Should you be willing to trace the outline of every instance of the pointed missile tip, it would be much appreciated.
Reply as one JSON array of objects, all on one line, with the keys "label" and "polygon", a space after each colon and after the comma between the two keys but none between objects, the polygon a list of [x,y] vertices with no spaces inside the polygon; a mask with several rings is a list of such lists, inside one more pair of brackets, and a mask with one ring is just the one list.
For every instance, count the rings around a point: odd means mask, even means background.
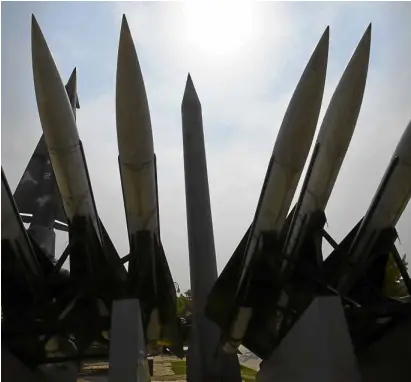
[{"label": "pointed missile tip", "polygon": [[365,48],[366,46],[366,51],[370,52],[371,42],[371,38],[372,24],[370,23],[367,28],[362,37],[357,47],[357,50],[361,50]]},{"label": "pointed missile tip", "polygon": [[32,13],[31,18],[32,28],[34,27],[38,27],[38,23],[34,14],[35,13]]},{"label": "pointed missile tip", "polygon": [[121,25],[120,36],[119,50],[121,49],[120,47],[123,46],[129,46],[130,40],[133,46],[134,46],[134,43],[132,42],[132,38],[130,29],[125,14],[123,14],[122,21]]},{"label": "pointed missile tip", "polygon": [[183,97],[183,103],[185,102],[192,101],[190,102],[195,101],[200,104],[200,102],[193,82],[190,73],[188,73],[186,83],[185,89]]},{"label": "pointed missile tip", "polygon": [[39,25],[34,14],[32,14],[31,21],[31,35],[33,40],[33,37],[38,35],[40,33],[41,35],[41,30]]},{"label": "pointed missile tip", "polygon": [[325,30],[323,34],[325,36],[328,38],[329,38],[330,30],[330,26],[328,25]]},{"label": "pointed missile tip", "polygon": [[364,34],[364,38],[365,37],[369,40],[371,40],[372,27],[372,23],[370,23],[367,28]]},{"label": "pointed missile tip", "polygon": [[122,19],[121,28],[121,32],[126,31],[126,30],[130,32],[130,31],[127,19],[125,14],[123,14]]},{"label": "pointed missile tip", "polygon": [[186,83],[186,87],[188,86],[192,86],[194,89],[194,86],[190,73],[188,73]]},{"label": "pointed missile tip", "polygon": [[370,22],[367,28],[366,32],[371,33],[372,27],[372,22]]}]

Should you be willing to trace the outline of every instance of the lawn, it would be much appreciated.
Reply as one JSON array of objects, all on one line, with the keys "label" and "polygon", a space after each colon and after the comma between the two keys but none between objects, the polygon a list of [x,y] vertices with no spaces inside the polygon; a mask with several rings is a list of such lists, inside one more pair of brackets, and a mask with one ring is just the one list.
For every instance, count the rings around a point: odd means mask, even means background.
[{"label": "lawn", "polygon": [[182,361],[178,360],[180,361],[172,361],[171,364],[172,371],[176,374],[174,375],[185,375],[186,373],[186,361]]}]

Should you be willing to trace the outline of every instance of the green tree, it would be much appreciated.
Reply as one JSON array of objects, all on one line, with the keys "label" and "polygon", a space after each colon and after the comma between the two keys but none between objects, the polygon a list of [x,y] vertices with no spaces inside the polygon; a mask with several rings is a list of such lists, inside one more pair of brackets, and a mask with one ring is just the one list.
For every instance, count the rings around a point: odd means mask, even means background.
[{"label": "green tree", "polygon": [[191,297],[191,291],[187,290],[184,294],[180,294],[177,298],[177,315],[180,317],[185,317],[192,312]]},{"label": "green tree", "polygon": [[[386,268],[383,292],[386,296],[390,297],[395,298],[403,297],[408,295],[408,291],[403,279],[402,278],[400,271],[395,261],[394,256],[390,253]],[[407,270],[408,264],[405,258],[405,253],[402,260]]]}]

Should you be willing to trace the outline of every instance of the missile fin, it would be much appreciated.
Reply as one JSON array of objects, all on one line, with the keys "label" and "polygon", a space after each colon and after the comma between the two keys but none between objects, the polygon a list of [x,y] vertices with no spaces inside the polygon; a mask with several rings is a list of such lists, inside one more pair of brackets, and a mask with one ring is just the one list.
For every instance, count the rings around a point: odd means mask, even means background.
[{"label": "missile fin", "polygon": [[346,263],[347,259],[347,253],[362,223],[363,219],[361,219],[348,234],[339,244],[337,248],[324,260],[323,265],[324,274],[326,278],[331,285],[335,284],[339,275],[341,271],[341,267]]},{"label": "missile fin", "polygon": [[205,315],[223,329],[227,329],[230,323],[232,312],[235,306],[235,300],[238,280],[240,279],[245,251],[249,235],[251,231],[251,224],[224,269],[219,276],[209,294],[205,308]]},{"label": "missile fin", "polygon": [[171,346],[169,348],[177,357],[182,358],[184,357],[182,338],[179,328],[176,309],[177,305],[175,288],[171,274],[161,242],[156,245],[155,255],[156,255],[155,265],[156,269],[156,281],[158,293],[157,298],[162,327],[162,341],[171,342]]}]

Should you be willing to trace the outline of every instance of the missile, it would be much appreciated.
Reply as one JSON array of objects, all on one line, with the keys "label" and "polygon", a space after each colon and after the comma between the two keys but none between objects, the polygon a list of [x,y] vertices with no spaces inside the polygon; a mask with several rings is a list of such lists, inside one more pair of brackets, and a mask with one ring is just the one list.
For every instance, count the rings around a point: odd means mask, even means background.
[{"label": "missile", "polygon": [[119,157],[119,165],[130,246],[129,274],[131,294],[140,299],[143,325],[146,338],[146,343],[150,353],[154,353],[160,342],[176,345],[170,349],[178,355],[182,355],[182,347],[179,340],[176,312],[176,297],[174,285],[161,242],[158,206],[158,195],[156,173],[156,164],[149,108],[143,79],[137,55],[127,21],[123,14],[118,53],[116,89],[116,120]]},{"label": "missile", "polygon": [[[311,57],[294,92],[279,131],[275,144],[253,222],[240,244],[213,288],[208,299],[207,316],[221,326],[228,335],[223,347],[226,352],[235,352],[246,334],[248,325],[252,317],[255,303],[255,297],[252,279],[262,279],[267,277],[275,282],[275,272],[271,265],[281,259],[279,255],[278,244],[280,235],[312,142],[319,115],[325,83],[328,56],[329,34],[329,28],[327,27]],[[225,300],[235,301],[234,315],[230,312],[228,317],[224,317],[220,310],[229,311],[221,306],[222,299],[218,294],[225,295]],[[232,283],[237,284],[233,296],[223,290],[233,289]],[[260,270],[267,273],[264,277],[260,274]],[[249,345],[244,345],[258,355]],[[237,278],[240,274],[238,283],[232,280]],[[263,262],[268,262],[266,266],[262,266]]]},{"label": "missile", "polygon": [[405,130],[397,146],[371,203],[364,217],[359,224],[353,240],[350,245],[347,254],[348,263],[347,268],[337,284],[337,288],[343,295],[349,292],[358,280],[367,262],[379,243],[382,234],[388,230],[394,229],[407,205],[411,197],[411,120]]},{"label": "missile", "polygon": [[220,380],[241,381],[238,358],[236,354],[227,354],[220,352],[216,357],[215,350],[219,343],[220,329],[203,314],[208,295],[218,277],[215,250],[208,180],[203,128],[201,104],[189,73],[187,80],[181,107],[182,119],[185,179],[190,270],[193,320],[189,348],[187,355],[187,381],[206,381],[216,379]]},{"label": "missile", "polygon": [[103,243],[86,167],[84,155],[73,112],[68,96],[44,37],[33,14],[32,21],[32,56],[34,85],[41,124],[49,155],[54,171],[69,225],[73,225],[76,219],[83,220],[91,223],[100,244]]},{"label": "missile", "polygon": [[[54,174],[43,135],[42,135],[33,153],[13,195],[21,217],[24,223],[30,223],[28,231],[29,235],[33,238],[44,252],[50,259],[55,260],[55,235],[54,228],[64,231],[68,231],[67,221],[56,182]],[[76,69],[74,69],[68,82],[65,87],[73,108],[74,116],[79,106],[76,90]]]},{"label": "missile", "polygon": [[[287,267],[292,265],[291,258],[295,261],[303,242],[309,234],[309,226],[315,215],[324,214],[326,207],[353,135],[362,103],[366,82],[369,62],[371,39],[371,23],[359,43],[342,76],[333,95],[323,120],[313,152],[310,165],[304,182],[306,186],[302,189],[284,247],[285,257],[282,267],[283,273]],[[323,226],[317,227],[320,233]],[[317,261],[322,263],[322,256]],[[326,219],[321,219],[323,223]]]},{"label": "missile", "polygon": [[[122,286],[127,276],[125,269],[121,266],[119,257],[107,233],[98,216],[95,204],[83,149],[79,136],[71,103],[44,37],[33,14],[32,19],[32,57],[34,84],[37,103],[43,133],[67,220],[69,228],[70,268],[70,275],[74,286],[73,293],[83,286],[90,289],[89,284],[98,285],[91,294],[86,292],[86,312],[81,306],[82,297],[69,312],[64,311],[65,319],[79,320],[80,316],[75,314],[77,307],[81,310],[83,323],[81,336],[86,344],[93,340],[94,331],[95,314],[106,315],[112,300],[121,296],[124,292]],[[104,274],[104,282],[100,281]]]}]

